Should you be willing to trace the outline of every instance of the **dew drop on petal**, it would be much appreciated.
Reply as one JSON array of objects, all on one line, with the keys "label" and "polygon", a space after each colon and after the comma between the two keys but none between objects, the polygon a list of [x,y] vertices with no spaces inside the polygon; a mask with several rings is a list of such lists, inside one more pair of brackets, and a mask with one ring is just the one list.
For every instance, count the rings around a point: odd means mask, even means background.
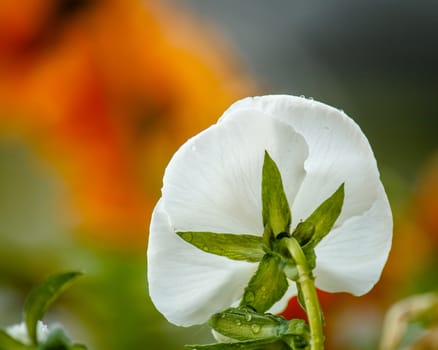
[{"label": "dew drop on petal", "polygon": [[195,145],[192,145],[191,148],[192,151],[196,151],[197,149]]},{"label": "dew drop on petal", "polygon": [[252,320],[252,315],[250,314],[246,314],[245,316],[245,320],[249,322],[250,321]]}]

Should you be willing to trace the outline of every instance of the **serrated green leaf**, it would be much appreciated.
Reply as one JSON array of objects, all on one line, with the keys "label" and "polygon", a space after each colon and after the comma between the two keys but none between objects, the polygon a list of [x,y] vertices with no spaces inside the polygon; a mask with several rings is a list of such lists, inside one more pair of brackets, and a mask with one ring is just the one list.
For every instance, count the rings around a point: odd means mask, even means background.
[{"label": "serrated green leaf", "polygon": [[267,252],[260,263],[256,272],[250,280],[248,285],[245,289],[240,306],[248,306],[260,313],[267,311],[276,302],[281,299],[281,298],[288,289],[288,284],[284,270],[283,272],[284,262],[279,257]]},{"label": "serrated green leaf", "polygon": [[32,346],[28,346],[24,344],[23,344],[12,337],[6,332],[4,330],[0,330],[0,350],[33,350],[36,348]]},{"label": "serrated green leaf", "polygon": [[200,249],[206,252],[217,255],[224,256],[230,259],[237,260],[242,260],[250,262],[257,262],[261,261],[265,253],[262,237],[245,234],[216,233],[210,232],[177,232],[178,235],[187,242]]},{"label": "serrated green leaf", "polygon": [[247,340],[265,338],[276,337],[287,333],[289,329],[289,322],[282,317],[276,316],[269,314],[264,314],[258,313],[251,309],[246,307],[241,307],[237,308],[232,308],[228,309],[223,312],[213,315],[208,322],[209,326],[222,335],[237,340]]},{"label": "serrated green leaf", "polygon": [[308,244],[314,247],[329,233],[339,216],[342,210],[344,199],[344,183],[339,186],[339,188],[315,210],[305,221],[314,225],[315,231],[312,238]]},{"label": "serrated green leaf", "polygon": [[262,339],[246,341],[229,343],[221,343],[202,345],[185,345],[185,348],[189,349],[206,350],[290,350],[290,347],[286,343],[281,340],[277,338],[265,338],[267,339]]},{"label": "serrated green leaf", "polygon": [[281,233],[289,233],[292,218],[290,209],[283,185],[280,172],[276,164],[269,155],[267,151],[265,151],[264,161],[262,173],[262,208],[263,224],[265,228],[267,227],[271,230],[264,234],[271,234],[275,237]]},{"label": "serrated green leaf", "polygon": [[68,288],[82,273],[78,272],[65,272],[67,273],[62,273],[51,276],[31,291],[26,300],[24,308],[24,321],[25,321],[29,337],[35,346],[37,343],[37,336],[36,331],[37,325],[37,321],[41,320],[48,308],[54,300],[56,300],[62,292]]}]

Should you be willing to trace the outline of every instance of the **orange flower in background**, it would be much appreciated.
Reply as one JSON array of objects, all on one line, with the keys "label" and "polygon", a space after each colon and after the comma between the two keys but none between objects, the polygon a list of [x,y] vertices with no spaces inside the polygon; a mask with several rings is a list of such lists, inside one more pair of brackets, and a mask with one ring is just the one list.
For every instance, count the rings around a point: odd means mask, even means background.
[{"label": "orange flower in background", "polygon": [[438,153],[434,153],[436,154],[428,161],[421,174],[415,195],[415,199],[416,217],[419,224],[426,232],[428,232],[436,245],[438,242]]},{"label": "orange flower in background", "polygon": [[253,91],[244,76],[233,68],[233,63],[219,47],[218,38],[211,34],[199,35],[200,28],[191,28],[188,18],[151,2],[110,0],[106,1],[62,1],[32,0],[18,6],[11,0],[3,0],[0,6],[0,127],[3,133],[18,132],[53,163],[66,183],[75,208],[79,227],[87,237],[143,249],[146,243],[145,234],[152,206],[158,197],[165,165],[182,141],[212,123],[232,101]]}]

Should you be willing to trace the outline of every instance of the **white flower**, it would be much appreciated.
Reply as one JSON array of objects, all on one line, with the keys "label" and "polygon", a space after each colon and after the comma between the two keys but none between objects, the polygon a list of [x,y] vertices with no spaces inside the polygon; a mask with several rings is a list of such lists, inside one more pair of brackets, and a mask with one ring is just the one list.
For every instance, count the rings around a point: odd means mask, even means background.
[{"label": "white flower", "polygon": [[[357,125],[341,111],[316,101],[291,96],[277,95],[242,99],[232,105],[217,123],[189,140],[175,153],[166,170],[163,181],[162,196],[153,212],[148,247],[148,278],[150,295],[156,307],[172,323],[184,326],[205,323],[212,314],[238,304],[245,288],[257,267],[256,263],[237,261],[204,252],[181,239],[175,231],[208,231],[212,232],[263,235],[261,181],[264,151],[268,152],[279,168],[292,214],[291,232],[300,221],[305,219],[344,182],[345,196],[342,211],[332,230],[314,249],[317,256],[315,274],[317,288],[330,292],[348,292],[358,296],[368,292],[378,280],[390,250],[392,234],[392,217],[390,207],[380,179],[374,155],[365,136]],[[279,313],[297,290],[292,282],[286,294],[270,311]]]},{"label": "white flower", "polygon": [[[10,326],[6,328],[6,332],[12,337],[17,340],[26,345],[30,345],[31,341],[29,337],[25,323],[21,321],[21,323]],[[47,326],[41,321],[37,321],[37,339],[41,342],[45,342],[47,339],[49,334],[49,330]]]}]

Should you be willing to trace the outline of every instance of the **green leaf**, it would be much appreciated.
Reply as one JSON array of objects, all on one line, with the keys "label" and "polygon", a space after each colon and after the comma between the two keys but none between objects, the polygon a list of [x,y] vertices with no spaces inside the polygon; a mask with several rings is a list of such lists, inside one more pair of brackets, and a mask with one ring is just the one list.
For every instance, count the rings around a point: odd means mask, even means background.
[{"label": "green leaf", "polygon": [[289,205],[284,190],[280,172],[276,164],[269,155],[267,151],[265,151],[264,161],[262,173],[262,207],[263,224],[265,228],[267,227],[271,230],[264,234],[271,234],[275,237],[281,233],[285,233],[289,234],[292,217]]},{"label": "green leaf", "polygon": [[276,316],[269,314],[264,314],[258,313],[247,307],[240,307],[238,308],[232,308],[228,309],[223,312],[213,315],[208,322],[209,326],[222,335],[237,340],[247,340],[265,338],[276,337],[287,333],[289,329],[289,322],[282,317]]},{"label": "green leaf", "polygon": [[32,346],[28,346],[18,341],[11,336],[5,331],[0,329],[0,350],[32,350],[36,349]]},{"label": "green leaf", "polygon": [[70,346],[69,350],[87,350],[87,347],[85,345],[81,344],[74,344]]},{"label": "green leaf", "polygon": [[248,285],[245,289],[241,303],[241,306],[248,306],[261,313],[266,311],[285,294],[288,288],[288,284],[284,270],[283,272],[284,263],[279,257],[267,252],[260,263],[256,272],[250,280]]},{"label": "green leaf", "polygon": [[263,241],[262,237],[245,234],[237,235],[239,234],[203,232],[177,232],[178,235],[187,242],[200,249],[206,252],[213,254],[227,257],[234,260],[244,260],[250,262],[260,262],[265,254]]},{"label": "green leaf", "polygon": [[37,325],[37,321],[41,320],[51,303],[79,277],[83,274],[79,272],[68,272],[51,276],[31,291],[26,300],[24,308],[24,317],[29,337],[35,346],[37,343],[37,336],[36,331]]},{"label": "green leaf", "polygon": [[343,206],[344,198],[344,183],[339,186],[339,187],[336,191],[315,210],[305,221],[314,225],[315,231],[312,238],[308,244],[314,247],[329,233],[339,216],[341,212]]},{"label": "green leaf", "polygon": [[284,342],[280,339],[276,338],[265,338],[267,339],[262,339],[246,341],[229,343],[221,343],[202,345],[185,345],[186,349],[209,350],[290,350],[290,347]]}]

